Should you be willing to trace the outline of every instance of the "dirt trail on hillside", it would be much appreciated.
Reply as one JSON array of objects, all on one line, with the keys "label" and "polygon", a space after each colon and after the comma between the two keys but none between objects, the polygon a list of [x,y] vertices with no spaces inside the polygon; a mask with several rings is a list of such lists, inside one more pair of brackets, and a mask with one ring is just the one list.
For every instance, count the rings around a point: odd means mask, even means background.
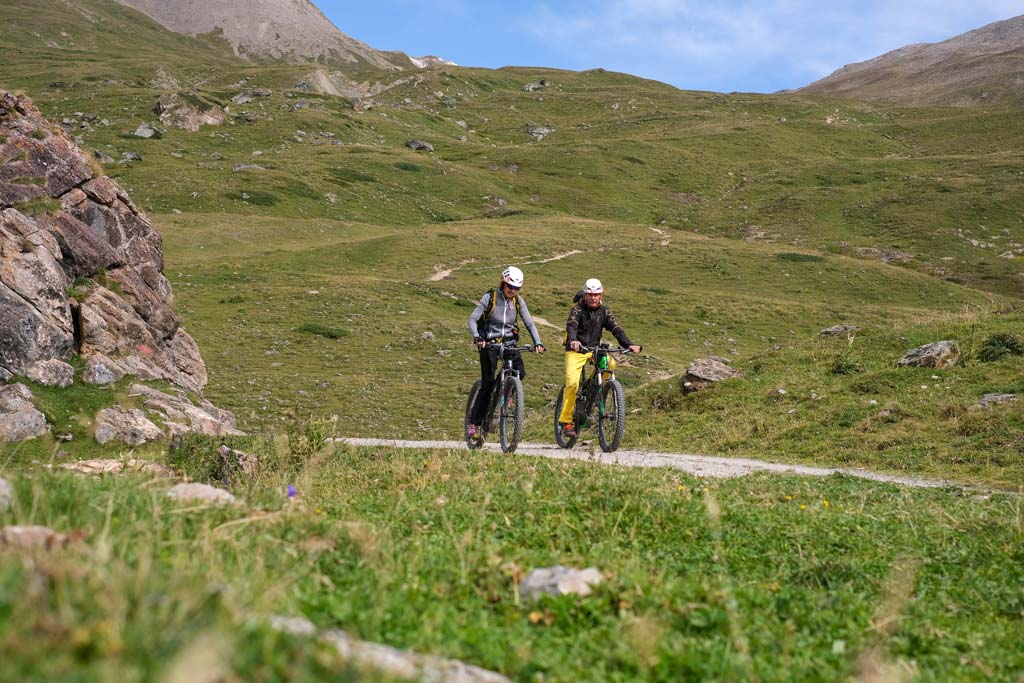
[{"label": "dirt trail on hillside", "polygon": [[[634,467],[664,467],[682,470],[697,477],[726,478],[743,476],[757,472],[763,472],[812,476],[828,476],[837,473],[870,480],[920,488],[938,488],[950,486],[961,486],[967,488],[979,488],[948,481],[890,475],[859,469],[831,468],[784,464],[744,458],[728,458],[695,454],[671,453],[631,450],[621,450],[610,454],[601,452],[594,442],[592,451],[585,441],[570,450],[559,449],[555,444],[525,443],[519,445],[515,454],[567,460],[579,460],[604,464]],[[414,441],[356,438],[340,438],[335,441],[355,446],[424,449],[467,449],[465,443],[460,441]],[[496,451],[500,450],[497,444],[488,443],[485,448]]]}]

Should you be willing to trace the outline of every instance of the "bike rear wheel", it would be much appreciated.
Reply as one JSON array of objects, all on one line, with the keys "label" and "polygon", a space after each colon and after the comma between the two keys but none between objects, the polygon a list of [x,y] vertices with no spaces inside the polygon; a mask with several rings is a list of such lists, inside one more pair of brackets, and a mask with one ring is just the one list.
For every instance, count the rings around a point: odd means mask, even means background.
[{"label": "bike rear wheel", "polygon": [[601,405],[599,410],[598,427],[599,444],[604,452],[612,452],[619,448],[624,435],[626,418],[624,392],[620,383],[616,380],[612,379],[602,385]]},{"label": "bike rear wheel", "polygon": [[466,406],[464,421],[464,435],[467,446],[471,449],[478,449],[482,447],[484,442],[481,425],[478,437],[469,437],[469,427],[471,420],[473,408],[483,380],[477,380],[474,384],[469,393]]},{"label": "bike rear wheel", "polygon": [[559,447],[565,449],[572,448],[575,444],[578,437],[576,436],[570,438],[563,435],[560,419],[563,403],[565,386],[563,385],[559,390],[554,412],[554,433],[556,442]]},{"label": "bike rear wheel", "polygon": [[525,414],[525,404],[524,393],[521,381],[518,377],[512,376],[505,379],[502,389],[502,403],[500,407],[499,426],[500,445],[503,452],[508,453],[514,452],[520,442]]}]

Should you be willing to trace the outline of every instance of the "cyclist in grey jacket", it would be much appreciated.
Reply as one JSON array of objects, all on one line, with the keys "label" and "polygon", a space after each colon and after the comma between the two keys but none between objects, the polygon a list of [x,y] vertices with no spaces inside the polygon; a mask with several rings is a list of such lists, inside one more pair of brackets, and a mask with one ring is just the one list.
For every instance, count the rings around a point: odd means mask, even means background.
[{"label": "cyclist in grey jacket", "polygon": [[[535,324],[529,312],[525,301],[518,293],[523,284],[523,273],[519,268],[511,266],[503,270],[500,289],[487,292],[482,298],[468,320],[468,327],[479,350],[481,374],[481,386],[472,410],[468,434],[472,438],[478,435],[479,426],[482,422],[494,387],[494,377],[498,351],[495,347],[487,347],[487,342],[503,342],[518,341],[517,321],[521,317],[534,343],[535,352],[541,353],[545,351]],[[525,378],[525,366],[520,356],[514,362],[520,378]],[[490,310],[490,316],[484,320],[485,314]]]}]

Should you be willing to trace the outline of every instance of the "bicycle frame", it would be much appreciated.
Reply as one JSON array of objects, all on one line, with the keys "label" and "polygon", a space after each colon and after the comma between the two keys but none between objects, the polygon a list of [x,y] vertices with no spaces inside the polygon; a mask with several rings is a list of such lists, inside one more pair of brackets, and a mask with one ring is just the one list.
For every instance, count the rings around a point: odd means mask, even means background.
[{"label": "bicycle frame", "polygon": [[593,356],[587,361],[587,366],[591,366],[594,370],[587,376],[586,371],[586,365],[581,373],[581,380],[577,393],[577,401],[574,415],[577,419],[577,427],[581,429],[587,426],[596,403],[598,409],[598,418],[603,417],[604,411],[604,405],[599,399],[603,383],[615,379],[615,369],[608,368],[606,362],[604,368],[600,367],[610,353],[628,353],[625,349],[611,349],[608,344],[601,344],[596,347],[581,347],[581,352],[586,353],[593,352]]},{"label": "bicycle frame", "polygon": [[481,425],[482,430],[486,433],[490,433],[493,429],[494,419],[499,405],[504,406],[505,379],[510,376],[519,376],[514,366],[517,356],[522,352],[533,351],[533,347],[528,345],[520,347],[513,343],[495,342],[488,342],[486,347],[495,347],[499,349],[498,358],[499,362],[496,366],[493,387],[487,409]]}]

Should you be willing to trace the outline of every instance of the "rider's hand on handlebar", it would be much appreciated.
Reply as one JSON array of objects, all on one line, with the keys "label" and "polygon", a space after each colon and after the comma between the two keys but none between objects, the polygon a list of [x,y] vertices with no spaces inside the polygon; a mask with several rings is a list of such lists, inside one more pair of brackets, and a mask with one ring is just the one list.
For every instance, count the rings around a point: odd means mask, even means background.
[{"label": "rider's hand on handlebar", "polygon": [[486,346],[487,342],[485,339],[480,339],[476,341],[476,345],[481,349],[482,349]]},{"label": "rider's hand on handlebar", "polygon": [[638,353],[642,350],[642,346],[633,344],[635,345],[632,345],[628,347],[628,348],[631,353]]},{"label": "rider's hand on handlebar", "polygon": [[575,352],[579,352],[582,347],[582,343],[578,340],[574,340],[569,343],[570,349]]},{"label": "rider's hand on handlebar", "polygon": [[546,349],[545,348],[542,344],[538,344],[533,349],[535,353],[544,353]]}]

